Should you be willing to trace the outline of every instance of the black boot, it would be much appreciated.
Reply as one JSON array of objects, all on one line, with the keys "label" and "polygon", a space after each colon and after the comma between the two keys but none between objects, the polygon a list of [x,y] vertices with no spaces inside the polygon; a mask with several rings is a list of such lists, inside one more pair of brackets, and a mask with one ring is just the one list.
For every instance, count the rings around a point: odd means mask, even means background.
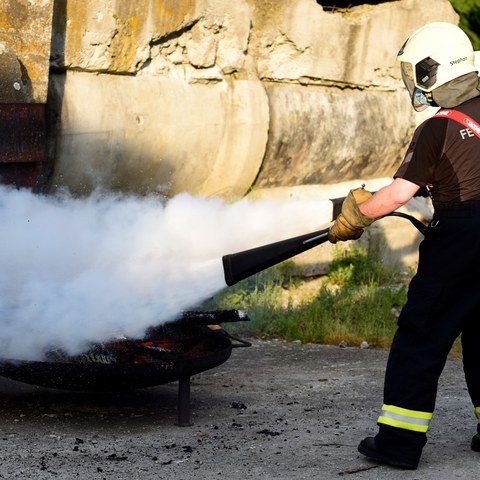
[{"label": "black boot", "polygon": [[386,453],[379,450],[373,437],[368,437],[361,441],[358,447],[358,451],[362,454],[378,462],[399,468],[413,470],[417,469],[419,461],[417,458],[417,460],[402,458],[396,458],[395,456]]},{"label": "black boot", "polygon": [[471,443],[471,448],[473,451],[480,452],[480,435],[478,432],[477,434],[473,436]]}]

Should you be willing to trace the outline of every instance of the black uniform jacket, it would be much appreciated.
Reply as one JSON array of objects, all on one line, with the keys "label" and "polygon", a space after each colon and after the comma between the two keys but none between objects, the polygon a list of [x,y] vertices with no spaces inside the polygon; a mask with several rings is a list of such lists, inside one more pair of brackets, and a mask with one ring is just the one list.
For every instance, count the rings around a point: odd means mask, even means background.
[{"label": "black uniform jacket", "polygon": [[[434,204],[444,205],[468,202],[480,202],[480,139],[468,128],[454,120],[446,118],[430,118],[417,127],[403,162],[394,177],[407,180],[431,191]],[[456,107],[455,110],[462,112],[480,123],[480,95]]]}]

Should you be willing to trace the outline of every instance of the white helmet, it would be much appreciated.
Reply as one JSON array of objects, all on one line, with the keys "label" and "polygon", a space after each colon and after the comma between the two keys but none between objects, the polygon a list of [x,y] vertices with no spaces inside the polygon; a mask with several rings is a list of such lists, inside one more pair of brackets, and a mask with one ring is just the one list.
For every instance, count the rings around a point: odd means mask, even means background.
[{"label": "white helmet", "polygon": [[435,105],[432,98],[431,92],[438,87],[454,79],[475,71],[474,53],[472,45],[466,34],[458,27],[452,24],[443,22],[436,22],[425,25],[413,33],[406,41],[399,52],[397,58],[401,63],[402,78],[410,94],[413,107],[418,111],[425,109],[428,105]]}]

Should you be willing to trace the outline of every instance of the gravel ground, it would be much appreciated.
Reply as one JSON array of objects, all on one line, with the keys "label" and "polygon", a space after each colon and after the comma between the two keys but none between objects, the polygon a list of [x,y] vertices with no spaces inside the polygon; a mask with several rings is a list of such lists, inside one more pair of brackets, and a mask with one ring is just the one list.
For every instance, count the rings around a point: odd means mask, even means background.
[{"label": "gravel ground", "polygon": [[478,477],[480,455],[470,451],[469,443],[475,428],[475,420],[463,379],[461,360],[449,359],[441,382],[437,410],[431,425],[430,440],[425,449],[421,465],[417,471],[403,471],[375,464],[357,453],[356,447],[362,438],[375,433],[375,423],[382,400],[382,381],[387,352],[380,350],[324,346],[254,340],[251,348],[234,349],[231,358],[221,366],[193,377],[191,393],[193,426],[176,427],[177,383],[112,395],[71,392],[39,388],[0,378],[0,478],[17,479],[113,479],[117,480],[152,479],[288,479],[416,479],[470,479]]}]

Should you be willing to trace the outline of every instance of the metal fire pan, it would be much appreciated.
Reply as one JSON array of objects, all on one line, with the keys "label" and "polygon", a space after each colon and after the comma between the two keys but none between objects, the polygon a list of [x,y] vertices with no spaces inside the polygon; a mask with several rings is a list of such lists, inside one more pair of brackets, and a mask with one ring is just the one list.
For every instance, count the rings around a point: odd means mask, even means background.
[{"label": "metal fire pan", "polygon": [[[128,390],[149,387],[168,383],[185,378],[216,367],[225,362],[230,357],[233,346],[228,334],[222,330],[212,331],[205,326],[200,326],[197,337],[192,337],[190,330],[188,341],[189,347],[193,347],[196,351],[195,355],[168,353],[164,355],[157,354],[154,359],[144,363],[136,363],[125,361],[114,363],[103,363],[99,354],[98,361],[90,361],[70,359],[66,361],[22,361],[4,360],[0,362],[0,375],[18,381],[43,387],[71,390],[96,391]],[[135,347],[135,341],[128,340],[128,346],[130,350]]]}]

